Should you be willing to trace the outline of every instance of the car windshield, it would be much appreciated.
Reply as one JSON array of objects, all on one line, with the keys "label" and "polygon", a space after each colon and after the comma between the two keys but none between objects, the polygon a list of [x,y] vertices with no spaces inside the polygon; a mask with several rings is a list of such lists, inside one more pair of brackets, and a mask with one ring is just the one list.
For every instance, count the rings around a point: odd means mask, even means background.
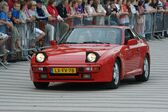
[{"label": "car windshield", "polygon": [[59,43],[62,44],[121,44],[121,29],[117,28],[75,28],[70,31],[61,39]]}]

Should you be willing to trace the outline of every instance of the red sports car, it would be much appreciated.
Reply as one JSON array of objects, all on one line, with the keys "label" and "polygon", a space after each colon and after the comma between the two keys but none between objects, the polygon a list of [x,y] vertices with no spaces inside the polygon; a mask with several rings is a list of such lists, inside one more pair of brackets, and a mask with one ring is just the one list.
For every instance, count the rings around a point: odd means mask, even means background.
[{"label": "red sports car", "polygon": [[150,58],[149,47],[145,40],[141,39],[133,30],[128,27],[120,26],[79,26],[72,29],[63,36],[57,44],[55,41],[50,42],[51,46],[42,51],[37,53],[32,56],[30,74],[31,79],[33,82],[35,87],[39,89],[48,87],[50,82],[106,82],[112,88],[118,88],[121,80],[128,76],[135,76],[136,79],[140,81],[146,81],[149,79],[150,71]]}]

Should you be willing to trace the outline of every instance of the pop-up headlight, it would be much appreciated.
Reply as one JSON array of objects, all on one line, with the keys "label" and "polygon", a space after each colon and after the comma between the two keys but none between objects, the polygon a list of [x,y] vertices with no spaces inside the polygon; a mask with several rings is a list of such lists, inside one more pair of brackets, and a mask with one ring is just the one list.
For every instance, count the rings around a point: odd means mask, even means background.
[{"label": "pop-up headlight", "polygon": [[36,62],[42,63],[43,62],[46,60],[47,56],[44,52],[40,52],[36,54]]},{"label": "pop-up headlight", "polygon": [[96,62],[99,58],[100,57],[98,53],[94,52],[86,52],[86,62]]}]

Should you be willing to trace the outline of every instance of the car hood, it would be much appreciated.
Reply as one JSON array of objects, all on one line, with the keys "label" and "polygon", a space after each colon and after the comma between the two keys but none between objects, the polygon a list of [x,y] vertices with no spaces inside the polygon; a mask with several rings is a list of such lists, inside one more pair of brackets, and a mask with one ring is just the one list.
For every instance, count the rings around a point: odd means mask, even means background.
[{"label": "car hood", "polygon": [[90,45],[92,44],[87,45],[85,44],[86,45],[79,44],[81,45],[58,45],[55,49],[54,47],[52,48],[53,47],[44,50],[48,56],[47,62],[49,63],[47,64],[81,64],[85,63],[86,56],[86,52],[97,52],[100,56],[100,57],[104,54],[110,50],[111,50],[116,47],[120,45],[105,44],[105,45],[103,44]]}]

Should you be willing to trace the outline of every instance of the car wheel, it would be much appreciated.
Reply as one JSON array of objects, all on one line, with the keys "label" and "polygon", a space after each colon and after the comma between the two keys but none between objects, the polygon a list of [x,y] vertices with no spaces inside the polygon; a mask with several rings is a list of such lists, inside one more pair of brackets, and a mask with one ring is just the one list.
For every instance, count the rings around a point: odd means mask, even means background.
[{"label": "car wheel", "polygon": [[113,67],[113,71],[112,75],[113,79],[112,82],[110,82],[109,86],[111,87],[109,88],[116,89],[119,87],[120,83],[120,65],[119,61],[115,61],[115,63]]},{"label": "car wheel", "polygon": [[144,81],[142,82],[147,81],[149,80],[150,72],[150,67],[149,58],[147,57],[145,57],[144,61],[143,70],[143,74],[138,76],[135,76],[135,79],[138,81]]},{"label": "car wheel", "polygon": [[50,82],[33,82],[35,87],[38,89],[44,89],[48,87],[49,83]]}]

